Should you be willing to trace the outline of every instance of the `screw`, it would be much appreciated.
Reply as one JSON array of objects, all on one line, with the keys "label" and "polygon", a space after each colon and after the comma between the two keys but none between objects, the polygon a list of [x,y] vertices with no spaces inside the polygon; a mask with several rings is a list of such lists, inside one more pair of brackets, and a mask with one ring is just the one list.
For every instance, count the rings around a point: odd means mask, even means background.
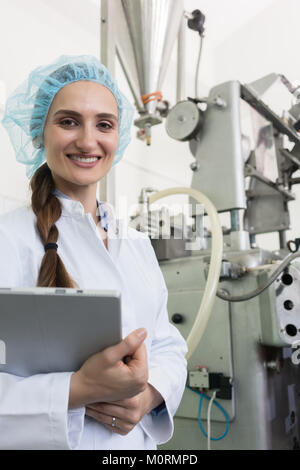
[{"label": "screw", "polygon": [[200,164],[197,162],[192,162],[190,166],[191,170],[194,171],[198,171],[200,167]]}]

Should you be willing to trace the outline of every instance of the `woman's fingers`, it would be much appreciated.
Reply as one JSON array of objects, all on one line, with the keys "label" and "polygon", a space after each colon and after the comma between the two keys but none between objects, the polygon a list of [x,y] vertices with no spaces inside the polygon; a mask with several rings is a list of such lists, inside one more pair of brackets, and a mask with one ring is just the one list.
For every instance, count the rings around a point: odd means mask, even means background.
[{"label": "woman's fingers", "polygon": [[86,414],[97,420],[113,431],[123,435],[128,434],[140,421],[144,414],[144,395],[143,393],[136,396],[119,402],[119,404],[113,403],[97,403],[91,404],[86,407]]},{"label": "woman's fingers", "polygon": [[108,415],[97,410],[86,407],[86,415],[93,418],[102,424],[108,429],[113,432],[123,435],[128,434],[132,430],[134,426],[129,423],[123,421],[120,417]]},{"label": "woman's fingers", "polygon": [[[147,385],[148,377],[148,366],[146,348],[143,343],[147,335],[146,328],[140,328],[132,332],[123,340],[115,346],[109,347],[100,352],[93,355],[86,360],[79,370],[72,375],[70,384],[69,407],[72,408],[96,402],[103,402],[120,400],[141,393]],[[129,360],[127,356],[126,364],[122,361],[127,355],[131,358]]]},{"label": "woman's fingers", "polygon": [[143,328],[141,328],[136,330],[131,333],[123,340],[118,344],[112,347],[107,348],[104,352],[112,365],[123,359],[124,357],[129,356],[135,356],[136,352],[147,336],[147,331]]},{"label": "woman's fingers", "polygon": [[131,425],[136,425],[136,420],[132,419],[132,414],[134,418],[134,413],[130,413],[126,408],[109,404],[105,404],[99,403],[101,404],[92,404],[87,406],[86,409],[104,417],[108,417],[109,419],[105,421],[106,425],[110,423],[113,417],[121,421],[126,422]]}]

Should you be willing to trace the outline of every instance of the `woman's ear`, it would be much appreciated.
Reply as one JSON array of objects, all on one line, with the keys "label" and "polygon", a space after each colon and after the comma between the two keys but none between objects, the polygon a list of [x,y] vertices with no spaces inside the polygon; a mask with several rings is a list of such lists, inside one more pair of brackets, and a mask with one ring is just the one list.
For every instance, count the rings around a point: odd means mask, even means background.
[{"label": "woman's ear", "polygon": [[42,138],[40,136],[36,136],[33,140],[32,143],[33,141],[33,146],[37,149],[41,149],[43,146]]}]

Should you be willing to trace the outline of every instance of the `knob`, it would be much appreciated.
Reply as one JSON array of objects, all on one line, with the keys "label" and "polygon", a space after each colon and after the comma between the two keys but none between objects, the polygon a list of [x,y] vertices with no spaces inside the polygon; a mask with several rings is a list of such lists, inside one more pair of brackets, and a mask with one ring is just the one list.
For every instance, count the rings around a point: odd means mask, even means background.
[{"label": "knob", "polygon": [[172,319],[173,323],[177,324],[185,322],[184,321],[184,316],[182,314],[176,313],[172,316]]}]

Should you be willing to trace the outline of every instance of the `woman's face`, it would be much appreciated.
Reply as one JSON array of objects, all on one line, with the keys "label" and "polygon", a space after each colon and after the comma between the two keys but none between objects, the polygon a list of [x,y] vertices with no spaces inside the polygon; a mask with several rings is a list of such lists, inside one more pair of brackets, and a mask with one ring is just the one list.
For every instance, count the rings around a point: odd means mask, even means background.
[{"label": "woman's face", "polygon": [[46,153],[47,163],[52,173],[57,188],[62,190],[66,188],[74,189],[78,186],[96,186],[98,181],[106,175],[111,168],[118,145],[118,107],[114,95],[105,87],[97,83],[88,81],[78,81],[65,86],[57,93],[49,109],[44,129],[43,141]]}]

